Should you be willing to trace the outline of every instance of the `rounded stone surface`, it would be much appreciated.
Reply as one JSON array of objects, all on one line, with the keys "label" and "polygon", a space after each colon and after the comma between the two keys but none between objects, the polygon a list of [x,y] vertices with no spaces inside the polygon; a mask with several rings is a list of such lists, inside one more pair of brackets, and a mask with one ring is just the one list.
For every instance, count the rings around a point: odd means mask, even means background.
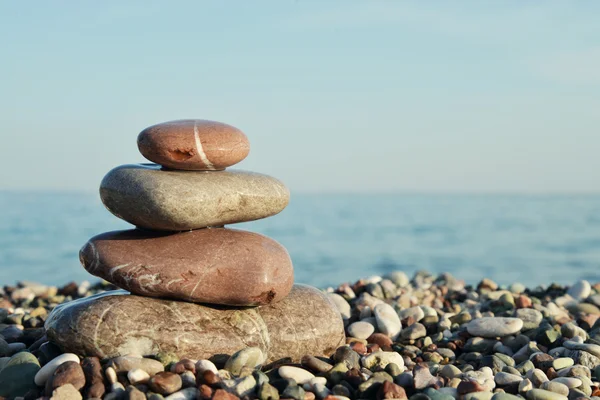
[{"label": "rounded stone surface", "polygon": [[47,363],[39,370],[35,376],[34,381],[36,385],[41,386],[45,386],[46,382],[54,373],[59,366],[67,361],[71,361],[79,363],[79,358],[77,355],[70,353],[66,353],[58,356],[53,359]]},{"label": "rounded stone surface", "polygon": [[280,377],[286,379],[293,379],[298,384],[303,384],[308,382],[315,377],[312,373],[302,368],[297,367],[293,366],[282,366],[277,371]]},{"label": "rounded stone surface", "polygon": [[285,185],[276,179],[266,175],[243,171],[222,171],[214,172],[165,170],[155,164],[133,164],[119,166],[110,171],[103,179],[100,186],[100,197],[107,209],[116,216],[138,227],[154,230],[183,231],[261,219],[280,213],[289,203],[289,192]]},{"label": "rounded stone surface", "polygon": [[349,336],[360,339],[367,339],[373,334],[375,329],[373,325],[367,322],[362,321],[358,321],[349,325],[347,329]]},{"label": "rounded stone surface", "polygon": [[140,230],[132,230],[109,232],[94,237],[80,250],[80,261],[88,272],[135,294],[150,297],[170,298],[194,302],[241,306],[264,305],[279,301],[289,293],[293,284],[293,266],[287,250],[274,240],[253,232],[221,228],[215,228],[176,233],[169,233]]},{"label": "rounded stone surface", "polygon": [[289,356],[296,363],[306,354],[317,356],[329,356],[345,342],[343,322],[335,306],[324,293],[307,285],[294,285],[289,295],[279,302],[260,307],[248,308],[216,307],[185,302],[129,295],[122,291],[113,291],[73,301],[57,307],[50,313],[45,325],[48,338],[63,350],[77,354],[107,358],[139,353],[145,356],[170,355],[180,358],[207,359],[216,354],[230,354],[247,347],[258,347],[267,356],[267,363]]},{"label": "rounded stone surface", "polygon": [[398,315],[394,308],[388,304],[384,303],[376,305],[373,311],[376,319],[378,328],[380,332],[386,335],[392,339],[392,340],[396,340],[399,335],[402,328],[402,325]]},{"label": "rounded stone surface", "polygon": [[516,334],[523,328],[523,320],[518,318],[500,317],[485,317],[472,320],[467,325],[467,331],[472,335],[487,338],[501,337]]},{"label": "rounded stone surface", "polygon": [[183,170],[221,170],[240,162],[248,155],[250,148],[249,142],[245,134],[238,129],[230,125],[215,121],[190,119],[165,122],[145,128],[138,136],[137,141],[139,151],[144,157],[153,162],[169,168]]}]

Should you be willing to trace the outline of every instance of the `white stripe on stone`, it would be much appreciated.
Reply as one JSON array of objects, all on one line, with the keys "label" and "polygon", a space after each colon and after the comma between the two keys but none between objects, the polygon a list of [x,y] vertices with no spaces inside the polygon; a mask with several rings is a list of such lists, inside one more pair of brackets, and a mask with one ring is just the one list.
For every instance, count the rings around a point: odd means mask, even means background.
[{"label": "white stripe on stone", "polygon": [[215,169],[213,164],[210,162],[205,153],[203,149],[199,134],[199,132],[196,123],[194,123],[194,134],[197,152],[200,157],[202,161],[205,165],[207,169],[211,170]]}]

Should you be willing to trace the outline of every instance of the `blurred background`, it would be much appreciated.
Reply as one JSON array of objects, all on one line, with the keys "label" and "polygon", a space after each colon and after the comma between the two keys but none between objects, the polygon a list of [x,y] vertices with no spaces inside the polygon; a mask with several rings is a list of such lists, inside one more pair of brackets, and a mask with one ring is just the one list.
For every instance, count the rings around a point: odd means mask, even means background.
[{"label": "blurred background", "polygon": [[273,0],[269,1],[89,2],[61,1],[31,5],[0,0],[0,285],[28,279],[55,285],[92,278],[79,265],[77,252],[90,236],[106,231],[131,227],[104,210],[97,192],[103,175],[117,165],[144,161],[136,146],[137,133],[154,123],[183,118],[211,119],[232,124],[246,133],[251,143],[250,155],[237,167],[276,176],[291,189],[291,204],[279,216],[238,226],[269,235],[287,247],[295,264],[296,281],[323,287],[394,270],[448,272],[473,284],[486,276],[504,284],[518,281],[532,286],[554,282],[569,284],[578,279],[598,280],[600,268],[600,52],[599,3],[551,1],[431,2]]}]

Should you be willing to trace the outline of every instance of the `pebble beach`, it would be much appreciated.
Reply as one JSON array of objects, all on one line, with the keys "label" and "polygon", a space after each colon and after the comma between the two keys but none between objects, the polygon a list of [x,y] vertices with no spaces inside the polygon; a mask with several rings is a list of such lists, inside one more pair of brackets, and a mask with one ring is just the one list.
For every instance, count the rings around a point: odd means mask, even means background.
[{"label": "pebble beach", "polygon": [[305,353],[298,362],[285,357],[266,364],[265,355],[258,347],[248,347],[232,354],[216,354],[205,359],[181,359],[133,354],[103,359],[64,352],[46,338],[44,322],[51,311],[60,304],[117,288],[107,282],[56,287],[24,282],[12,287],[2,287],[0,302],[0,394],[3,398],[106,399],[229,399],[246,398],[273,399],[435,399],[514,399],[518,397],[536,400],[600,398],[600,282],[579,281],[571,285],[527,288],[518,283],[503,288],[486,278],[476,286],[470,286],[449,274],[433,275],[422,271],[410,278],[401,271],[382,276],[375,276],[322,290],[335,305],[344,321],[345,342],[326,357]]}]

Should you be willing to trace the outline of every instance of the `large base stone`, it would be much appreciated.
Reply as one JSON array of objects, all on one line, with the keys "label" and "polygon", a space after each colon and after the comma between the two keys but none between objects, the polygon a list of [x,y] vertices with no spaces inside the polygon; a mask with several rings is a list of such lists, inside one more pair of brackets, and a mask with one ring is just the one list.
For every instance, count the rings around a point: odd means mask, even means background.
[{"label": "large base stone", "polygon": [[259,347],[267,356],[267,362],[289,357],[298,362],[303,355],[330,356],[336,348],[346,342],[342,319],[334,304],[320,290],[304,285],[295,285],[289,295],[280,302],[256,308],[232,308],[218,307],[130,295],[123,291],[110,292],[66,303],[53,310],[45,324],[48,338],[66,352],[72,352],[80,355],[107,358],[130,354],[149,356],[162,354],[184,358],[199,359],[208,358],[215,354],[230,354],[247,347]]}]

